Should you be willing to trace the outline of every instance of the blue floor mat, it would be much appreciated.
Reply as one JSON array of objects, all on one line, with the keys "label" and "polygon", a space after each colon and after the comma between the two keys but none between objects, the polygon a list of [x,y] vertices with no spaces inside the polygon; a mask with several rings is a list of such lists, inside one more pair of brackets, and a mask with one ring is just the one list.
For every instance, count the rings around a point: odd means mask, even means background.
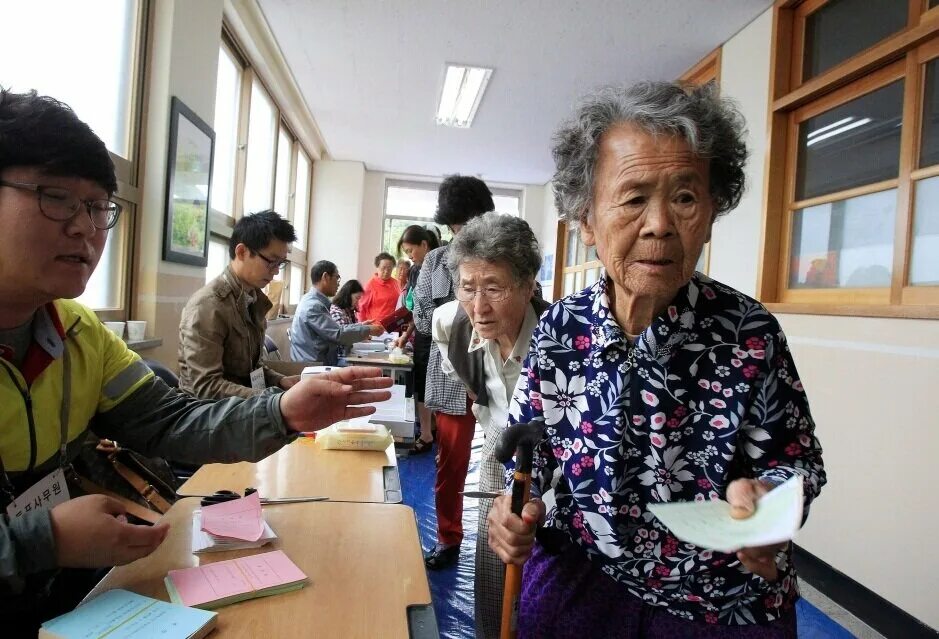
[{"label": "blue floor mat", "polygon": [[[478,512],[476,500],[467,498],[464,502],[464,538],[458,563],[455,567],[438,571],[427,571],[433,604],[441,637],[447,639],[474,639],[474,558]],[[432,452],[399,459],[399,471],[402,484],[404,503],[415,510],[423,549],[431,549],[436,544],[436,522],[434,492],[436,443]],[[799,639],[850,639],[854,636],[810,603],[800,599],[797,605]],[[465,491],[477,490],[478,473],[482,442],[481,432],[477,429]]]},{"label": "blue floor mat", "polygon": [[[477,500],[466,498],[464,502],[463,520],[464,536],[458,564],[454,567],[427,573],[435,612],[441,637],[449,639],[472,639],[474,635],[474,558],[478,517]],[[436,443],[431,452],[399,459],[399,471],[403,492],[403,502],[415,509],[422,546],[427,551],[436,544],[437,534],[434,494]],[[477,430],[465,490],[476,490],[478,485],[478,473],[482,442],[481,432]]]}]

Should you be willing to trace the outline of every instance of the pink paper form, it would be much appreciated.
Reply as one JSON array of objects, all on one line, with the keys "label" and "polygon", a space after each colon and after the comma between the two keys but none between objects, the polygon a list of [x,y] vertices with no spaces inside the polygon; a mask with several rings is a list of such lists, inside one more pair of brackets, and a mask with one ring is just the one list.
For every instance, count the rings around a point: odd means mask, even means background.
[{"label": "pink paper form", "polygon": [[202,530],[214,535],[254,542],[260,539],[264,531],[259,493],[255,492],[248,496],[240,499],[227,501],[203,507],[201,516],[202,522]]},{"label": "pink paper form", "polygon": [[307,576],[281,551],[271,552],[218,562],[196,567],[170,571],[168,575],[183,604],[192,607],[233,596],[293,583],[303,580]]}]

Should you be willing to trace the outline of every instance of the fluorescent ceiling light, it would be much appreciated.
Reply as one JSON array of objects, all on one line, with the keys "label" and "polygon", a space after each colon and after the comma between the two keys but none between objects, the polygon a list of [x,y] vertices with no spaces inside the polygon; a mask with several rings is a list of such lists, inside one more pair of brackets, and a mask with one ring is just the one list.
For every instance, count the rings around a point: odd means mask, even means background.
[{"label": "fluorescent ceiling light", "polygon": [[854,116],[849,116],[849,117],[839,120],[831,124],[827,125],[815,130],[808,133],[808,139],[811,139],[816,136],[826,131],[846,124],[854,120]]},{"label": "fluorescent ceiling light", "polygon": [[436,116],[436,122],[442,125],[463,128],[467,128],[471,125],[487,85],[492,73],[492,69],[448,64]]},{"label": "fluorescent ceiling light", "polygon": [[832,129],[819,135],[817,135],[807,142],[807,146],[810,146],[818,142],[841,134],[869,123],[873,120],[870,118],[863,118],[845,125],[838,128]]}]

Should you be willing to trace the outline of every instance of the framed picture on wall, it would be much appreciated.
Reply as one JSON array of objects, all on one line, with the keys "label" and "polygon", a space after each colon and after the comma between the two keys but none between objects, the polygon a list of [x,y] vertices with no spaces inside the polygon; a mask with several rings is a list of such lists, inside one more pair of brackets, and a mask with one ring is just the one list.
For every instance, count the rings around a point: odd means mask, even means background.
[{"label": "framed picture on wall", "polygon": [[171,103],[166,191],[166,205],[163,252],[163,260],[201,266],[207,266],[208,239],[209,197],[211,186],[215,135],[211,127],[177,98],[173,97]]}]

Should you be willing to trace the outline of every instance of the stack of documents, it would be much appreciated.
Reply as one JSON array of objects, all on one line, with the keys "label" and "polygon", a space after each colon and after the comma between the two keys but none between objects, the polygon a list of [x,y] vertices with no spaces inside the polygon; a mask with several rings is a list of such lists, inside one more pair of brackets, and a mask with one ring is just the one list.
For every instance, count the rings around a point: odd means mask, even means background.
[{"label": "stack of documents", "polygon": [[42,624],[39,634],[40,639],[178,639],[198,639],[208,634],[216,625],[216,614],[154,599],[124,590],[117,589],[108,591],[81,605],[72,611]]},{"label": "stack of documents", "polygon": [[170,571],[164,581],[171,599],[175,603],[203,609],[211,609],[250,599],[284,593],[302,588],[308,580],[306,576],[281,550],[266,553],[211,563],[195,567]]},{"label": "stack of documents", "polygon": [[193,519],[192,549],[194,553],[223,551],[256,548],[260,547],[276,539],[276,535],[264,519],[262,514],[259,494],[255,492],[246,497],[207,506],[194,512]]},{"label": "stack of documents", "polygon": [[235,538],[215,535],[207,532],[203,529],[201,511],[197,510],[193,513],[192,550],[193,554],[259,548],[278,538],[265,520],[263,524],[264,528],[262,535],[256,540],[248,541]]}]

